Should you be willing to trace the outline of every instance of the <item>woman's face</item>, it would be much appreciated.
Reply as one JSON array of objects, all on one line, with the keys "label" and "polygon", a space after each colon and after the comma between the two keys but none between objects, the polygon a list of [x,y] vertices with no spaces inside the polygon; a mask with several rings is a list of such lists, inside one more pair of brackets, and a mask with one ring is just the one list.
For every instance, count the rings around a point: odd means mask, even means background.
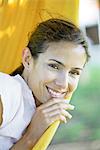
[{"label": "woman's face", "polygon": [[47,50],[43,53],[41,53],[36,61],[33,59],[28,77],[28,84],[32,91],[38,104],[44,103],[50,99],[53,98],[59,98],[63,99],[67,98],[72,95],[72,93],[76,90],[79,80],[80,76],[84,66],[86,59],[86,54],[84,49],[81,45],[77,45],[70,42],[67,42],[61,41],[59,42],[53,42],[48,44]]}]

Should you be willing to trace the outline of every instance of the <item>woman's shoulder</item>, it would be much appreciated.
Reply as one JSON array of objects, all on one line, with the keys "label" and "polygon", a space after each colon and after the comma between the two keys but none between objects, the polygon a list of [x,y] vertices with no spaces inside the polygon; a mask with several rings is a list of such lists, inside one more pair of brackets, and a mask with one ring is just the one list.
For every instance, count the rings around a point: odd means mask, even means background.
[{"label": "woman's shoulder", "polygon": [[11,76],[8,74],[0,72],[0,92],[4,90],[7,92],[7,91],[12,92],[16,91],[17,93],[20,92],[21,92],[21,86],[20,82],[19,82],[12,77],[14,76]]},{"label": "woman's shoulder", "polygon": [[[20,98],[21,92],[21,86],[20,82],[19,82],[13,78],[13,77],[8,74],[2,73],[0,71],[0,94],[1,98],[3,96],[10,98],[11,98],[10,102],[12,100],[12,102],[15,103],[13,101],[17,100],[18,101],[19,96]],[[13,98],[16,100],[14,100],[11,99]]]},{"label": "woman's shoulder", "polygon": [[[1,86],[3,85],[1,83],[5,84],[3,83],[12,84],[13,85],[14,84],[17,86],[21,84],[16,80],[12,77],[14,76],[11,76],[8,74],[0,72],[0,82]],[[15,83],[16,83],[17,84],[15,84]]]},{"label": "woman's shoulder", "polygon": [[3,124],[5,124],[11,120],[14,116],[18,110],[20,106],[22,97],[21,87],[20,83],[11,76],[7,74],[3,73],[0,72],[0,93],[1,105],[0,109],[1,107],[1,115],[2,113],[2,108],[3,110]]}]

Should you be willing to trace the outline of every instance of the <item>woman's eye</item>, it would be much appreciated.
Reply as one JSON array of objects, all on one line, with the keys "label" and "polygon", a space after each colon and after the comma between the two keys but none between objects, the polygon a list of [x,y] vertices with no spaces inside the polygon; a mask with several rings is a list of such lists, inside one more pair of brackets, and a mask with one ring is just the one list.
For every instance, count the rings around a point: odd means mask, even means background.
[{"label": "woman's eye", "polygon": [[54,69],[58,70],[60,68],[55,64],[48,64],[48,66]]},{"label": "woman's eye", "polygon": [[80,74],[80,72],[76,71],[71,71],[70,74],[74,75],[77,76],[75,75],[79,76]]}]

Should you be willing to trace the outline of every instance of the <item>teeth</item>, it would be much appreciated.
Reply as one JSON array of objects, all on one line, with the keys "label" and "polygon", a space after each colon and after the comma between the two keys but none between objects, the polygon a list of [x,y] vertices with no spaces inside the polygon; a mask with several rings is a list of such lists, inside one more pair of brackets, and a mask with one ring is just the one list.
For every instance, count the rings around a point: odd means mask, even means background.
[{"label": "teeth", "polygon": [[57,92],[53,91],[52,89],[48,88],[48,90],[51,96],[52,94],[52,97],[60,97],[64,96],[64,94]]}]

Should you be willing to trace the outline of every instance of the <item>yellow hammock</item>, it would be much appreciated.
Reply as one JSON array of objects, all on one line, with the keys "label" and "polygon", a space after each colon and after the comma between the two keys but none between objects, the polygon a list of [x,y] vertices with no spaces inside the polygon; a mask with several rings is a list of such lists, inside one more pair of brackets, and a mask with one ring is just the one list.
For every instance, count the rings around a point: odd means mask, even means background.
[{"label": "yellow hammock", "polygon": [[[78,23],[79,0],[0,0],[0,71],[2,72],[9,73],[19,66],[21,62],[21,57],[22,49],[27,45],[28,39],[28,33],[33,30],[37,23],[43,21],[52,17],[57,17],[61,18],[66,19],[73,22],[77,25]],[[52,139],[61,121],[57,121],[51,125],[45,132],[36,144],[34,148],[31,150],[46,150]]]}]

